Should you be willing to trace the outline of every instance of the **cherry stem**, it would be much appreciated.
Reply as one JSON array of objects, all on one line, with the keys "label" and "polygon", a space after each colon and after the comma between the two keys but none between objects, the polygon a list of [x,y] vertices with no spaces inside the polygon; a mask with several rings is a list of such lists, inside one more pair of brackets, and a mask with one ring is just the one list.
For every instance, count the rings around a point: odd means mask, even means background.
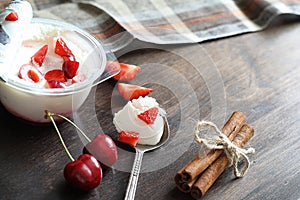
[{"label": "cherry stem", "polygon": [[75,160],[70,153],[64,142],[59,130],[58,127],[57,127],[55,122],[53,118],[53,114],[46,110],[45,112],[46,112],[47,117],[49,117],[52,123],[53,124],[56,131],[63,146],[67,154],[71,161],[74,161]]},{"label": "cherry stem", "polygon": [[71,120],[64,116],[56,113],[52,113],[48,111],[45,111],[49,117],[52,116],[56,116],[61,118],[65,120],[76,128],[88,142],[91,142],[90,138],[73,122]]}]

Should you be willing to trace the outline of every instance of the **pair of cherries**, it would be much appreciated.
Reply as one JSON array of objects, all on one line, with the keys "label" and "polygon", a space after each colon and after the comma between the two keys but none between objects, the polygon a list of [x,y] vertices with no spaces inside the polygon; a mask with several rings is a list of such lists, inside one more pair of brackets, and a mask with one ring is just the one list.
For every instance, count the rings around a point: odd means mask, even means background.
[{"label": "pair of cherries", "polygon": [[[68,183],[74,187],[87,191],[95,189],[101,183],[102,177],[102,171],[101,164],[106,167],[110,167],[117,161],[118,155],[117,149],[115,144],[113,140],[107,135],[103,134],[99,134],[91,141],[81,129],[77,125],[67,118],[59,114],[52,113],[46,110],[46,117],[50,119],[54,126],[62,144],[71,161],[65,166],[64,171],[64,176]],[[84,147],[83,154],[79,156],[76,160],[72,157],[65,144],[53,118],[55,116],[59,117],[67,121],[73,125],[84,137],[88,142],[86,146]]]}]

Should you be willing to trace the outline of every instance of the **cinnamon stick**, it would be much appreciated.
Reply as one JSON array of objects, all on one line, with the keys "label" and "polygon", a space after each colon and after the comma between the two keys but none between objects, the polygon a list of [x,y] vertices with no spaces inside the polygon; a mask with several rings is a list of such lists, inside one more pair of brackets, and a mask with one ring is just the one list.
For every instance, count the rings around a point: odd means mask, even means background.
[{"label": "cinnamon stick", "polygon": [[[202,197],[213,184],[225,169],[228,166],[229,162],[225,154],[223,154],[209,167],[201,174],[199,178],[194,184],[192,187],[191,191],[191,195],[194,199],[198,199]],[[239,147],[243,147],[250,139],[254,134],[254,129],[250,126],[246,124],[243,126],[240,131],[235,138],[234,137],[233,143]]]},{"label": "cinnamon stick", "polygon": [[184,169],[183,167],[182,169],[178,171],[175,175],[174,180],[176,184],[177,185],[181,185],[182,181],[183,183],[182,178],[182,173]]},{"label": "cinnamon stick", "polygon": [[[201,173],[210,165],[222,154],[223,150],[211,150],[204,156],[200,156],[200,154],[197,155],[188,163],[180,170],[178,172],[175,176],[175,183],[180,189],[181,182],[190,182],[193,180]],[[245,124],[246,118],[244,114],[236,111],[231,116],[228,120],[223,127],[221,131],[232,141],[233,139],[237,134],[243,125]],[[181,180],[178,179],[178,177],[181,177]]]},{"label": "cinnamon stick", "polygon": [[197,180],[197,178],[196,178],[190,182],[181,182],[177,187],[180,191],[186,193],[190,193],[192,188],[194,184]]}]

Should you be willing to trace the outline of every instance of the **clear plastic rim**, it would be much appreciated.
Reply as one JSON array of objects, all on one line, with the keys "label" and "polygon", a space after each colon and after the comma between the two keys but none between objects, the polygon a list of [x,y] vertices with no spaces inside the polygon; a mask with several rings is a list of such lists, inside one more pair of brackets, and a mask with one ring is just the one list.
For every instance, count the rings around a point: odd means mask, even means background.
[{"label": "clear plastic rim", "polygon": [[30,86],[19,83],[10,79],[5,83],[7,85],[21,91],[29,93],[38,95],[61,96],[80,92],[80,91],[93,88],[92,87],[97,85],[105,80],[101,76],[104,72],[107,60],[106,56],[106,52],[101,42],[87,32],[73,25],[66,22],[62,22],[57,20],[44,18],[33,18],[31,23],[43,23],[53,25],[57,25],[66,28],[66,30],[73,31],[83,36],[94,46],[95,50],[99,52],[99,57],[100,62],[98,67],[99,69],[99,73],[98,77],[96,77],[91,81],[85,81],[81,83],[77,83],[77,86],[73,87],[59,88],[34,88]]}]

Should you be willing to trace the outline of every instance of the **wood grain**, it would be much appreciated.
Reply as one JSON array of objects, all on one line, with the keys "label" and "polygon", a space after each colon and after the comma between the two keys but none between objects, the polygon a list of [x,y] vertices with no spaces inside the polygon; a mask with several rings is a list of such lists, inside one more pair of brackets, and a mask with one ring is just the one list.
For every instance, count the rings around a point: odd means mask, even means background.
[{"label": "wood grain", "polygon": [[[143,72],[133,83],[146,85],[155,89],[152,94],[167,111],[172,135],[169,142],[159,150],[145,154],[135,199],[191,199],[190,195],[185,195],[176,189],[173,180],[175,173],[199,151],[200,147],[192,141],[192,130],[195,120],[200,118],[208,120],[215,119],[220,128],[223,122],[235,110],[242,111],[247,117],[247,123],[254,127],[256,134],[249,143],[257,152],[250,156],[252,166],[244,178],[235,180],[231,168],[227,168],[202,199],[300,199],[300,193],[300,133],[300,81],[300,25],[290,21],[279,21],[271,27],[264,31],[207,42],[199,45],[146,48],[120,54],[119,61],[140,65]],[[0,126],[1,130],[0,151],[0,199],[123,199],[125,192],[134,155],[130,150],[119,144],[120,150],[120,158],[115,168],[106,170],[100,187],[88,194],[72,189],[65,183],[62,172],[64,167],[69,161],[52,126],[37,127],[25,124],[12,117],[4,108],[0,107]],[[95,92],[78,113],[76,120],[91,137],[101,132],[116,138],[116,132],[112,124],[113,112],[126,103],[118,97],[115,80],[108,80],[97,87]],[[84,143],[73,128],[65,122],[59,125],[66,143],[74,157],[80,156]],[[213,72],[218,72],[219,76],[214,76]],[[189,62],[197,61],[198,65]]]}]

